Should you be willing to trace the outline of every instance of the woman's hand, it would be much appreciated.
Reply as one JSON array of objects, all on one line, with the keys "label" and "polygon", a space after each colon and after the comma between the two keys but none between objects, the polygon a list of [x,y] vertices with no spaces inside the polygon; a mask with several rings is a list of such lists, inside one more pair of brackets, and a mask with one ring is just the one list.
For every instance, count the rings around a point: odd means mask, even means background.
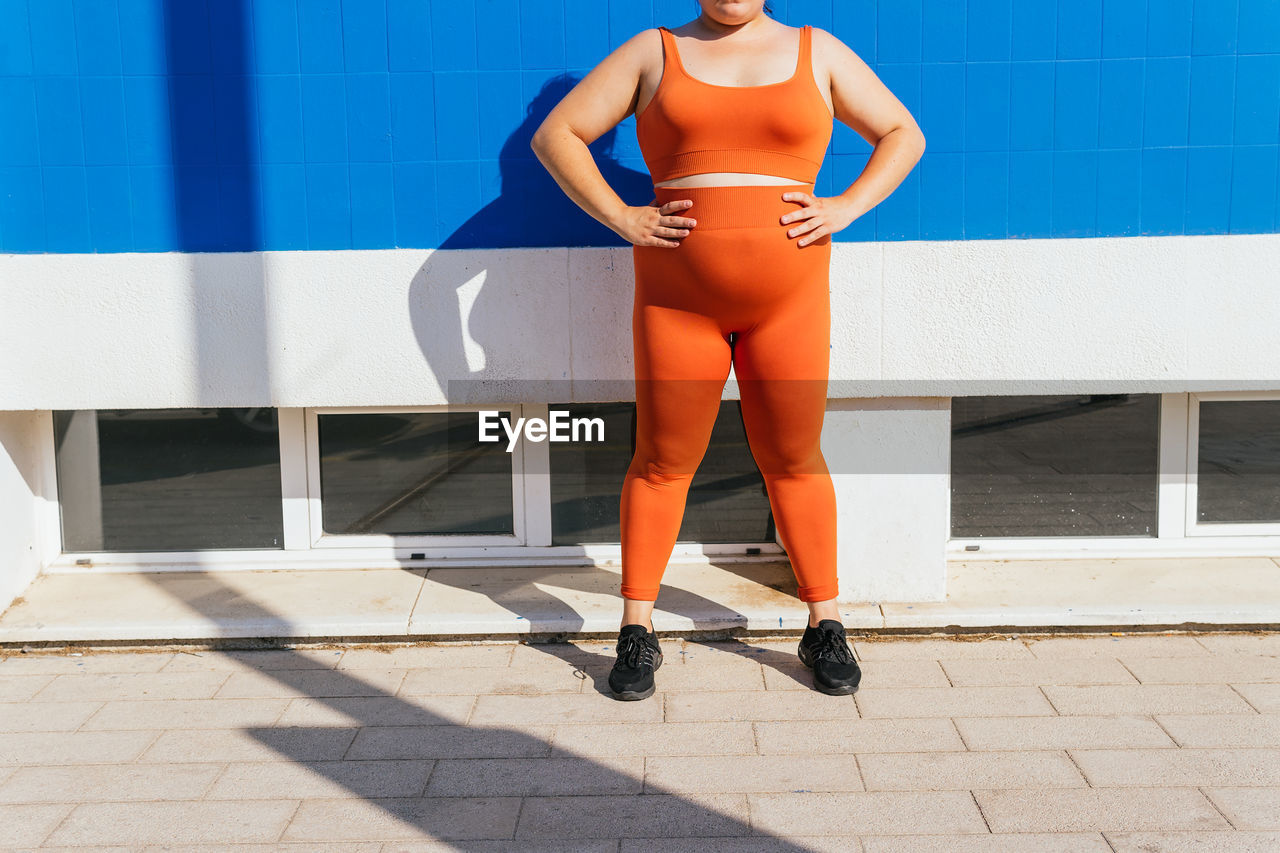
[{"label": "woman's hand", "polygon": [[816,241],[827,235],[840,231],[850,224],[857,218],[850,207],[840,198],[822,198],[798,191],[791,191],[782,194],[782,200],[802,202],[804,206],[783,215],[780,220],[781,224],[800,223],[788,229],[787,233],[788,237],[800,237],[798,245],[803,246]]},{"label": "woman's hand", "polygon": [[694,219],[676,215],[693,204],[691,199],[671,200],[663,205],[628,206],[623,210],[619,223],[614,229],[630,243],[641,246],[679,247],[681,242],[669,238],[685,237],[696,223]]}]

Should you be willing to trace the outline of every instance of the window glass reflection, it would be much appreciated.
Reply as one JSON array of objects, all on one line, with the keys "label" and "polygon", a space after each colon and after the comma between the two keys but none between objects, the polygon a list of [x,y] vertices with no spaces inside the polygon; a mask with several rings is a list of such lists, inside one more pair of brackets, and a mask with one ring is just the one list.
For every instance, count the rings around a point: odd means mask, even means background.
[{"label": "window glass reflection", "polygon": [[[513,455],[506,451],[507,442],[479,442],[478,414],[474,411],[451,412],[317,414],[323,527],[327,534],[514,534],[513,485]],[[511,410],[501,410],[501,417],[512,420]]]},{"label": "window glass reflection", "polygon": [[76,410],[54,412],[55,453],[64,550],[74,552],[119,551],[128,552],[282,547],[282,524],[279,451],[275,409]]},{"label": "window glass reflection", "polygon": [[1197,459],[1197,518],[1200,522],[1223,523],[1280,522],[1280,400],[1221,400],[1200,402]]},{"label": "window glass reflection", "polygon": [[952,398],[951,533],[952,537],[1156,536],[1159,394],[1074,396],[1000,396]]},{"label": "window glass reflection", "polygon": [[[570,417],[602,418],[605,442],[554,442],[550,444],[553,544],[619,543],[619,504],[622,482],[634,452],[634,402],[582,404],[554,404],[549,409],[567,411]],[[692,481],[678,541],[708,543],[773,542],[775,533],[764,483],[748,447],[737,400],[722,401],[706,454]]]}]

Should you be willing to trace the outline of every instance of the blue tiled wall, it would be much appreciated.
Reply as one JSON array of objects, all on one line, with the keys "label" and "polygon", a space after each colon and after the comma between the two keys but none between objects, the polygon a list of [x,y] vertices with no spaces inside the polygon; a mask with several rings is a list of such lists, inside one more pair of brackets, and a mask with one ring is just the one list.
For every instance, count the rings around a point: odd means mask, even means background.
[{"label": "blue tiled wall", "polygon": [[[693,0],[0,0],[0,251],[81,252],[623,245],[621,239],[573,206],[528,149],[528,137],[559,98],[609,51],[645,27],[683,24],[698,12]],[[773,0],[774,16],[792,25],[809,23],[832,32],[864,58],[922,125],[929,150],[903,184],[876,209],[836,236],[837,240],[967,239],[1275,232],[1280,224],[1280,0]],[[630,117],[591,147],[608,182],[633,205],[649,201],[649,185]],[[817,192],[836,195],[865,168],[871,146],[838,121]]]}]

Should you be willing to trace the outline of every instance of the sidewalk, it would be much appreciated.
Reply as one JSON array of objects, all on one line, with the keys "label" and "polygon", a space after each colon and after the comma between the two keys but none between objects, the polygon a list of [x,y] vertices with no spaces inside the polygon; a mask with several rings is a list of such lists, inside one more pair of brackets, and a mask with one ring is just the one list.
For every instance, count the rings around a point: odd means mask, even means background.
[{"label": "sidewalk", "polygon": [[655,696],[623,704],[606,695],[612,641],[320,647],[259,651],[157,650],[6,652],[0,663],[0,848],[14,850],[454,851],[869,851],[1268,851],[1280,849],[1280,634],[1252,633],[899,638],[851,633],[864,672],[862,688],[851,698],[819,694],[795,656],[795,637],[714,642],[667,637]]}]

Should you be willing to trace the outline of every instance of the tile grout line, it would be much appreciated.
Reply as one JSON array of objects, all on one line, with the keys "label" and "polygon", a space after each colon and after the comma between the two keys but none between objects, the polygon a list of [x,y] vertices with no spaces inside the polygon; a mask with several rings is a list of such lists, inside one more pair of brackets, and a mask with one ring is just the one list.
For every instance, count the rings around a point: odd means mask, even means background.
[{"label": "tile grout line", "polygon": [[1227,823],[1229,827],[1233,830],[1239,831],[1239,827],[1234,824],[1228,816],[1207,793],[1204,789],[1204,786],[1195,786],[1195,790],[1197,790],[1206,801],[1208,801],[1212,808],[1220,814]]},{"label": "tile grout line", "polygon": [[988,819],[981,805],[976,796],[976,791],[973,789],[969,789],[968,791],[975,806],[978,810],[979,814],[985,825],[989,834],[994,834]]},{"label": "tile grout line", "polygon": [[281,843],[284,835],[288,832],[301,809],[304,799],[300,797],[296,802],[295,808],[288,818],[285,822],[279,834],[275,840],[275,843]]},{"label": "tile grout line", "polygon": [[1153,713],[1153,714],[1148,715],[1149,719],[1168,736],[1177,749],[1182,749],[1185,744],[1180,743],[1176,737],[1160,722],[1158,714]]}]

